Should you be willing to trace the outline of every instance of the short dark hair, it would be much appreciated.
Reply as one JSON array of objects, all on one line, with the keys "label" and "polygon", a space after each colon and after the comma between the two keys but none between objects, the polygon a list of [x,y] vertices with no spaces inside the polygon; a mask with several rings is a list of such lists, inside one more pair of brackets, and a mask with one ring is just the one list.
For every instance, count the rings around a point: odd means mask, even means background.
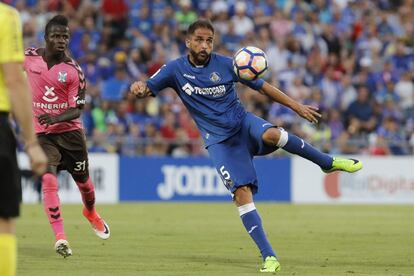
[{"label": "short dark hair", "polygon": [[48,21],[48,22],[45,27],[45,34],[47,35],[49,32],[51,27],[56,25],[61,26],[68,27],[68,18],[62,15],[57,15]]},{"label": "short dark hair", "polygon": [[200,19],[194,22],[188,27],[187,34],[188,35],[194,34],[195,31],[200,28],[205,28],[210,29],[213,33],[213,35],[215,31],[213,26],[210,20],[204,19]]}]

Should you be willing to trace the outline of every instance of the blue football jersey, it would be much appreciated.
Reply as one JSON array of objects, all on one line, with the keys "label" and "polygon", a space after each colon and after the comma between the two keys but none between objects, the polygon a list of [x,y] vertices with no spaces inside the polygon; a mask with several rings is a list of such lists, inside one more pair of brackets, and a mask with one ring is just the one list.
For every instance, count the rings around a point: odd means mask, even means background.
[{"label": "blue football jersey", "polygon": [[205,67],[195,67],[189,61],[187,56],[183,56],[166,64],[147,81],[147,85],[154,95],[158,95],[160,91],[168,87],[173,88],[181,99],[196,123],[203,137],[204,141],[207,146],[220,142],[232,136],[240,129],[242,121],[246,115],[246,111],[239,99],[235,90],[235,82],[241,82],[256,90],[260,89],[263,86],[264,80],[247,81],[239,79],[233,70],[232,59],[212,52],[210,62]]}]

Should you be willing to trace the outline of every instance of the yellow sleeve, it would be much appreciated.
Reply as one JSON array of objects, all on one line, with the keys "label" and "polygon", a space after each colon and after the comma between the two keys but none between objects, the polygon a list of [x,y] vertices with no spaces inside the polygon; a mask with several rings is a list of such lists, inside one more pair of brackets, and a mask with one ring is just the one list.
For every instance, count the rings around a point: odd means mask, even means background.
[{"label": "yellow sleeve", "polygon": [[0,63],[17,62],[22,62],[24,59],[23,41],[22,34],[22,28],[20,18],[18,12],[14,9],[10,7],[5,8],[0,5]]}]

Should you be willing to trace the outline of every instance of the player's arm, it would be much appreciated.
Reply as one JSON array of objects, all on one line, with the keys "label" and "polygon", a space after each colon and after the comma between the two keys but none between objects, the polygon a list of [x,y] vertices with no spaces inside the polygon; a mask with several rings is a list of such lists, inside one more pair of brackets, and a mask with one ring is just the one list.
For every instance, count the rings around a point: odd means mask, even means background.
[{"label": "player's arm", "polygon": [[262,86],[258,91],[272,99],[272,100],[288,107],[295,111],[299,115],[305,119],[312,123],[317,123],[320,117],[321,119],[321,114],[317,112],[319,108],[312,106],[308,105],[304,105],[294,100],[290,97],[277,88],[268,83],[265,80]]},{"label": "player's arm", "polygon": [[37,138],[35,134],[32,122],[32,118],[31,101],[28,87],[26,81],[22,72],[22,67],[21,63],[15,62],[10,62],[8,63],[1,64],[2,69],[6,86],[8,88],[10,100],[12,108],[12,112],[15,118],[22,130],[23,137],[27,146],[33,145],[37,145]]},{"label": "player's arm", "polygon": [[130,88],[131,93],[138,98],[143,98],[149,96],[156,96],[161,91],[167,87],[173,87],[174,67],[173,62],[171,62],[165,65],[164,65],[145,82],[137,81],[132,84]]},{"label": "player's arm", "polygon": [[4,80],[8,91],[13,114],[21,129],[25,143],[25,148],[30,160],[33,172],[39,175],[43,174],[46,171],[47,159],[39,144],[34,130],[32,118],[32,110],[31,97],[26,79],[23,74],[22,64],[17,62],[1,63],[1,68],[4,73]]},{"label": "player's arm", "polygon": [[150,89],[145,82],[141,81],[137,81],[133,83],[130,88],[131,93],[137,97],[138,98],[144,98],[148,96],[152,96],[153,94]]},{"label": "player's arm", "polygon": [[81,114],[81,108],[77,107],[71,107],[73,108],[68,108],[67,110],[60,114],[56,116],[52,116],[49,114],[43,114],[37,117],[40,124],[42,125],[46,125],[46,126],[55,124],[61,122],[66,122],[79,118]]},{"label": "player's arm", "polygon": [[0,65],[4,78],[4,82],[7,88],[11,106],[11,110],[22,131],[25,144],[25,148],[30,160],[32,171],[39,175],[45,173],[47,162],[47,158],[39,144],[34,130],[32,118],[32,100],[27,81],[23,73],[22,62],[24,58],[23,53],[23,46],[20,19],[16,10],[15,13],[7,17],[1,18],[0,23],[3,31],[1,34],[2,38],[0,41]]},{"label": "player's arm", "polygon": [[259,92],[264,95],[268,96],[272,100],[288,107],[295,111],[300,116],[312,123],[317,123],[322,114],[317,113],[318,108],[311,106],[302,104],[294,100],[277,88],[262,79],[259,79],[251,81],[244,80],[240,78],[234,73],[233,68],[232,61],[230,58],[227,62],[227,65],[232,75],[233,73],[234,80],[242,83]]}]

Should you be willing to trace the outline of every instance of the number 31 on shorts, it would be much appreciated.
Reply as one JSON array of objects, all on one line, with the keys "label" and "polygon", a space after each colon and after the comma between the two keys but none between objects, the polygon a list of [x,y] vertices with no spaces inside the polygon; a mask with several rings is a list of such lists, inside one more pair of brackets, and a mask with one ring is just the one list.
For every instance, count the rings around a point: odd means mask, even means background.
[{"label": "number 31 on shorts", "polygon": [[82,161],[79,161],[75,163],[76,165],[74,169],[74,171],[84,171],[86,168],[86,160]]}]

